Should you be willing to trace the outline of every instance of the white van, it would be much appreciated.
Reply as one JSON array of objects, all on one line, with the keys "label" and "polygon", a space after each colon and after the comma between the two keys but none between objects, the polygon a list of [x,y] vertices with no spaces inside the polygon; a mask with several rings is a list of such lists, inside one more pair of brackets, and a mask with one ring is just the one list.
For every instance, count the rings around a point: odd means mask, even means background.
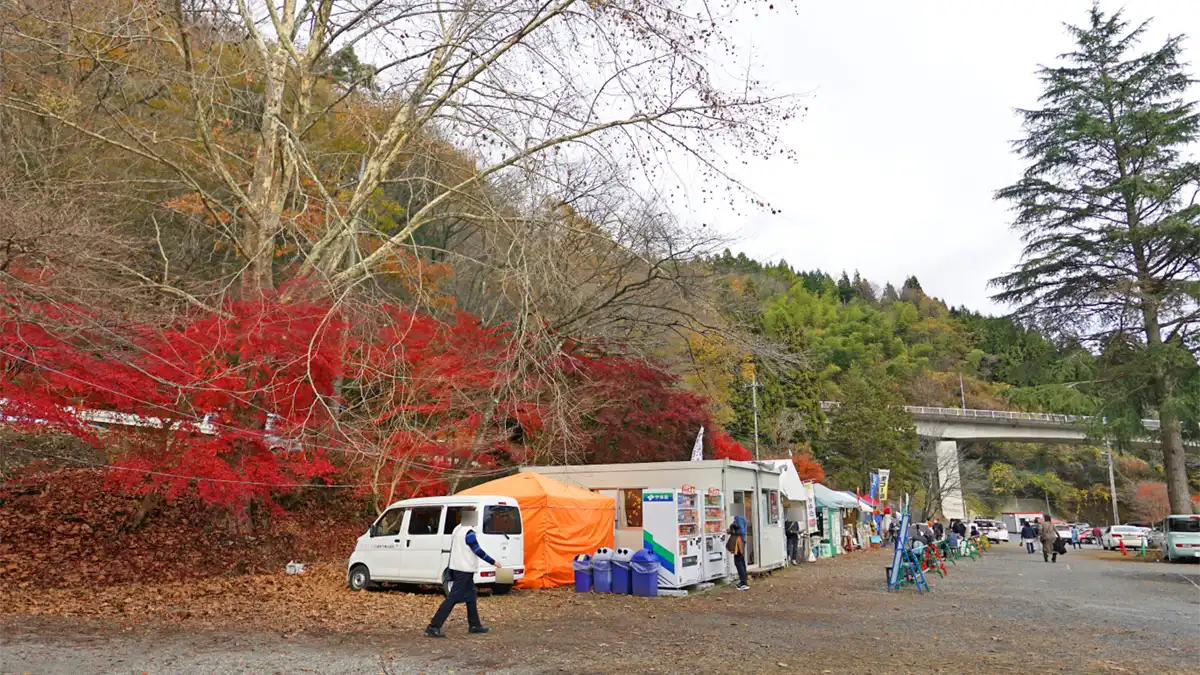
[{"label": "white van", "polygon": [[[513,574],[514,582],[524,577],[522,519],[517,501],[510,497],[466,495],[409,499],[392,504],[357,541],[356,547],[348,562],[348,585],[353,591],[372,587],[381,582],[442,585],[444,571],[448,568],[453,531],[463,510],[473,510],[478,514],[476,531],[478,542],[482,549]],[[503,594],[512,589],[510,584],[496,584],[496,569],[480,560],[480,568],[474,577],[477,585],[494,584],[493,592]]]}]

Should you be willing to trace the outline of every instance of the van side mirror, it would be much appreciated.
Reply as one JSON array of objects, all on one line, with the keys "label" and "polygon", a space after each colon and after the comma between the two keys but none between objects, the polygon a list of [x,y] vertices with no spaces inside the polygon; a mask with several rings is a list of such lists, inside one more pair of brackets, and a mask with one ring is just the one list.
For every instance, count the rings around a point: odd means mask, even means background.
[{"label": "van side mirror", "polygon": [[377,525],[373,523],[368,527],[368,535],[372,537],[377,536]]}]

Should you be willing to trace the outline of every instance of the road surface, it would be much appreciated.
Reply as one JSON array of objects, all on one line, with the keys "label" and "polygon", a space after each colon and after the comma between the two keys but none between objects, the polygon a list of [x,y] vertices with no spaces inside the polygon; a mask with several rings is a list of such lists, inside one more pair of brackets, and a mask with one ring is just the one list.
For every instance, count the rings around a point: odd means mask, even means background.
[{"label": "road surface", "polygon": [[[1033,672],[1194,674],[1200,670],[1200,566],[1135,561],[1092,549],[1070,553],[1051,565],[1011,544],[994,548],[981,561],[959,561],[945,578],[931,578],[932,593],[920,597],[910,589],[888,594],[884,581],[885,551],[861,553],[786,570],[755,581],[750,592],[721,589],[683,599],[578,596],[565,589],[542,592],[536,607],[559,606],[550,616],[506,612],[487,636],[467,636],[460,609],[447,626],[448,640],[421,639],[417,624],[378,625],[378,630],[348,632],[312,631],[283,635],[251,626],[219,631],[90,620],[6,616],[0,624],[0,672],[45,674],[118,673],[493,673],[497,675],[544,673],[712,672],[773,673],[1028,673]],[[535,605],[519,592],[505,598],[480,600],[485,621],[490,602]]]}]

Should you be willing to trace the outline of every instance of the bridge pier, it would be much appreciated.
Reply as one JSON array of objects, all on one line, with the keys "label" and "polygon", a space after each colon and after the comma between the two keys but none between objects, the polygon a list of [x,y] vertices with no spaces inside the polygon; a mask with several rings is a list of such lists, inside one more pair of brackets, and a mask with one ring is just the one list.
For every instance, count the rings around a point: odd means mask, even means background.
[{"label": "bridge pier", "polygon": [[941,508],[943,516],[948,519],[965,519],[967,516],[960,472],[958,445],[957,441],[940,439],[936,441],[935,452],[938,473],[939,489],[941,496]]}]

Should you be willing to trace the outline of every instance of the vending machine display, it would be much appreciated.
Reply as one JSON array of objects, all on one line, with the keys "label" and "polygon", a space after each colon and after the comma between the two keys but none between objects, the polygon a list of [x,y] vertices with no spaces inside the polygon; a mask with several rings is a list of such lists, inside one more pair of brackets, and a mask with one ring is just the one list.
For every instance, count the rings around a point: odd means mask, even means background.
[{"label": "vending machine display", "polygon": [[680,489],[647,489],[643,491],[643,540],[645,548],[652,550],[660,558],[659,586],[665,588],[680,588],[696,584],[704,580],[703,546],[705,537],[703,528],[701,504],[695,489],[685,486]]},{"label": "vending machine display", "polygon": [[704,495],[704,529],[703,578],[710,581],[727,577],[727,568],[725,543],[726,539],[724,504],[723,494],[719,489],[711,488]]}]

